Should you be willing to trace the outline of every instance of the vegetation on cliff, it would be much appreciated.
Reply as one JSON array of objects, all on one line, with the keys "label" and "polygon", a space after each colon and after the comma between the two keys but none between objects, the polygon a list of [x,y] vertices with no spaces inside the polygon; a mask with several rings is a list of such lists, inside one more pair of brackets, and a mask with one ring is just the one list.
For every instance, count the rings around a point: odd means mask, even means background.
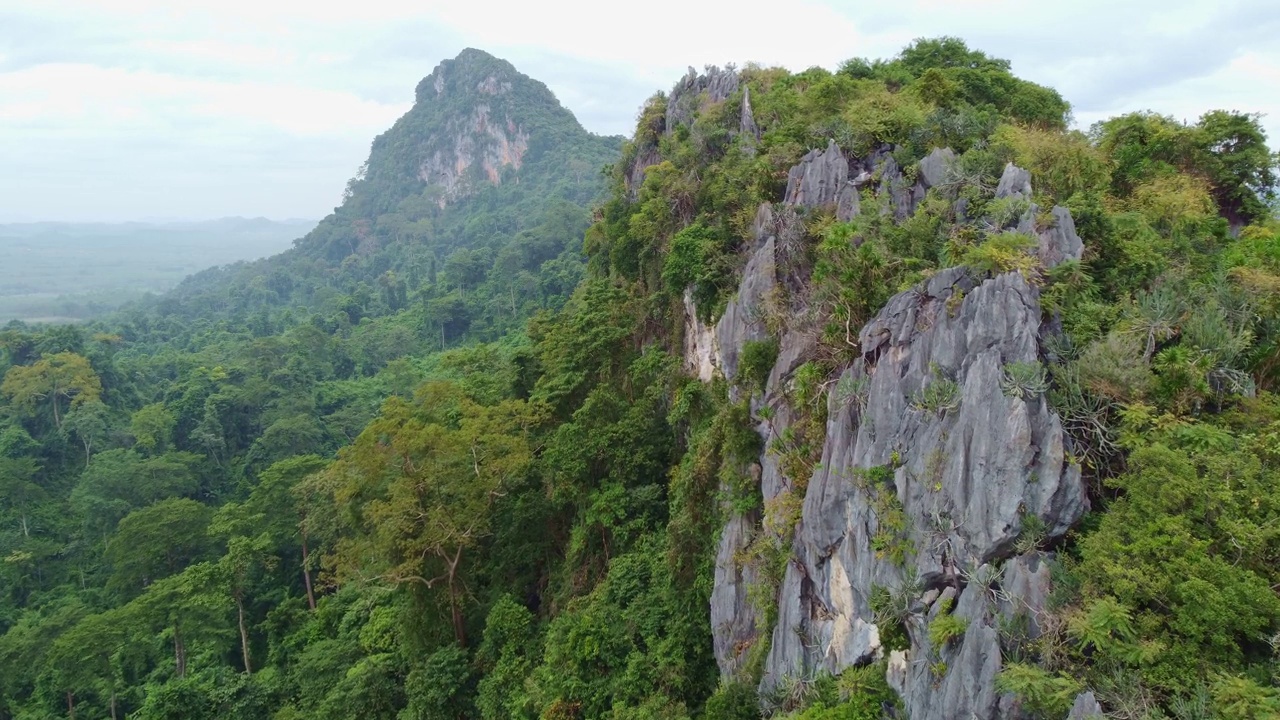
[{"label": "vegetation on cliff", "polygon": [[[422,82],[414,109],[379,139],[341,207],[288,254],[200,274],[157,302],[84,327],[8,325],[0,342],[0,718],[598,718],[759,718],[754,681],[721,683],[708,615],[716,537],[728,513],[762,504],[750,465],[763,449],[749,402],[775,359],[759,345],[738,384],[692,379],[683,363],[686,289],[704,322],[718,318],[734,293],[759,204],[783,199],[790,167],[831,140],[855,158],[889,160],[909,179],[936,146],[956,151],[953,171],[906,212],[870,191],[856,217],[814,207],[779,248],[781,290],[765,323],[813,322],[822,340],[790,394],[810,425],[770,444],[801,489],[812,467],[827,392],[857,393],[832,381],[858,353],[857,330],[893,295],[954,264],[980,275],[1019,270],[1038,288],[1044,304],[1048,371],[1009,370],[1010,393],[1047,384],[1090,485],[1094,511],[1058,548],[1054,608],[1034,642],[1009,629],[1001,686],[1042,717],[1063,718],[1076,692],[1092,688],[1114,718],[1267,718],[1279,712],[1280,460],[1280,225],[1275,216],[1276,162],[1254,115],[1212,111],[1191,126],[1151,112],[1113,118],[1084,132],[1069,130],[1069,106],[1056,92],[1016,78],[1006,63],[947,38],[917,41],[891,61],[852,60],[836,71],[744,67],[727,97],[657,95],[641,110],[634,139],[620,143],[588,135],[542,86],[485,54],[469,50]],[[877,664],[829,678],[804,678],[764,702],[768,711],[808,718],[878,718],[896,703]],[[1046,272],[1017,223],[1030,204],[1070,207],[1086,254]],[[1031,170],[1033,197],[994,198],[1007,162]],[[779,531],[782,563],[795,506],[763,509]]]}]

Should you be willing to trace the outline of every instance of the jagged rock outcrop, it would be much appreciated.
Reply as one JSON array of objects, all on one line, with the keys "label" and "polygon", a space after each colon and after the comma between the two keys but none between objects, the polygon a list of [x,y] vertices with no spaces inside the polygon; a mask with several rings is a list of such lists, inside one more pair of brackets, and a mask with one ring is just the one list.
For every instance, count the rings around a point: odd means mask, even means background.
[{"label": "jagged rock outcrop", "polygon": [[930,154],[920,161],[919,168],[919,181],[926,190],[930,188],[940,186],[948,181],[952,165],[957,158],[952,148],[935,148]]},{"label": "jagged rock outcrop", "polygon": [[[659,132],[668,133],[680,125],[692,122],[704,103],[721,102],[731,97],[740,88],[740,75],[731,67],[723,69],[709,65],[701,75],[691,66],[687,74],[675,85],[667,97],[665,113],[660,124]],[[636,200],[646,169],[662,161],[656,142],[646,140],[640,144],[625,174],[625,181],[629,199]],[[739,132],[748,137],[743,146],[746,152],[753,154],[760,135],[750,106],[749,89],[744,88]]]},{"label": "jagged rock outcrop", "polygon": [[[617,145],[618,140],[591,136],[545,85],[518,72],[510,63],[469,47],[453,59],[442,61],[415,89],[415,104],[393,127],[375,139],[363,177],[369,183],[357,183],[352,191],[377,188],[380,193],[392,192],[397,196],[380,198],[379,205],[393,206],[406,196],[419,194],[445,208],[487,186],[521,182],[539,186],[550,177],[563,175],[568,167],[595,168],[595,159]],[[573,170],[579,177],[585,170]]]},{"label": "jagged rock outcrop", "polygon": [[1100,705],[1092,692],[1086,692],[1077,696],[1074,702],[1073,706],[1068,715],[1067,720],[1104,720],[1105,716]]},{"label": "jagged rock outcrop", "polygon": [[[788,565],[778,596],[775,627],[761,628],[759,611],[748,599],[748,588],[760,578],[740,559],[759,531],[757,513],[732,517],[721,534],[711,606],[716,656],[725,677],[740,673],[748,650],[769,637],[761,690],[768,690],[788,676],[812,676],[883,658],[890,660],[888,676],[914,720],[962,717],[1018,718],[1017,700],[997,693],[994,680],[1001,667],[1000,623],[1024,623],[1030,638],[1039,635],[1038,618],[1051,589],[1047,557],[1036,552],[1015,557],[1015,546],[1025,531],[1060,538],[1088,507],[1078,467],[1067,461],[1067,441],[1060,420],[1043,395],[1025,395],[1007,386],[1006,366],[1040,361],[1041,316],[1037,289],[1016,273],[975,279],[965,268],[952,268],[893,298],[860,332],[861,357],[844,372],[830,397],[822,458],[808,483]],[[857,189],[874,176],[895,217],[908,218],[929,189],[949,183],[955,154],[947,148],[933,151],[908,179],[886,148],[852,165],[834,143],[811,152],[790,172],[783,204],[762,207],[755,224],[753,250],[738,293],[714,330],[713,365],[731,379],[737,371],[737,353],[746,340],[765,338],[761,304],[782,281],[780,228],[796,206],[834,206],[845,220],[857,213]],[[791,375],[817,345],[812,333],[789,327],[779,340],[779,355],[763,394],[752,400],[762,438],[777,437],[797,420],[782,393]],[[903,621],[911,647],[888,653],[869,598],[879,587],[900,597],[910,611]],[[1036,233],[1045,266],[1080,257],[1082,247],[1068,211],[1054,208],[1051,226]],[[774,454],[766,452],[754,468],[766,503],[793,485]],[[928,637],[928,623],[945,611],[964,619],[965,632],[945,647],[933,648]],[[1001,183],[1005,197],[1020,195],[1029,201],[1025,217],[1037,218],[1027,173],[1011,165]],[[700,359],[706,351],[686,339],[688,351]]]},{"label": "jagged rock outcrop", "polygon": [[1053,268],[1065,260],[1079,260],[1083,251],[1083,243],[1076,231],[1073,219],[1068,209],[1057,205],[1050,211],[1048,227],[1039,227],[1040,217],[1040,207],[1031,201],[1032,191],[1030,172],[1008,163],[998,184],[995,195],[997,199],[1019,199],[1028,201],[1027,209],[1022,215],[1017,226],[1018,231],[1038,238],[1039,244],[1038,256],[1046,268]]},{"label": "jagged rock outcrop", "polygon": [[[744,270],[739,289],[716,325],[714,336],[714,365],[730,380],[737,375],[738,355],[745,342],[769,337],[763,318],[780,285],[791,279],[786,272],[787,248],[797,243],[802,226],[793,209],[835,204],[838,215],[847,220],[858,212],[856,189],[849,180],[849,162],[833,142],[825,151],[812,151],[792,170],[784,201],[777,209],[766,203],[759,208],[752,229],[752,245],[755,249]],[[722,675],[736,677],[752,648],[769,629],[758,627],[759,610],[748,596],[748,589],[760,581],[754,568],[742,562],[742,554],[753,540],[760,519],[758,512],[732,516],[720,535],[710,611],[715,640],[714,650]],[[756,413],[766,404],[771,410],[755,429],[763,439],[781,436],[794,421],[792,410],[783,399],[783,390],[796,368],[808,359],[817,341],[815,331],[793,317],[779,340],[779,353],[762,394],[752,402]],[[765,453],[754,467],[764,502],[769,503],[788,485],[776,454]],[[686,361],[701,350],[686,339]]]},{"label": "jagged rock outcrop", "polygon": [[[744,269],[738,292],[728,304],[716,327],[715,334],[718,350],[718,366],[726,377],[732,379],[737,375],[738,357],[746,342],[762,340],[768,337],[768,332],[761,316],[766,298],[778,284],[775,257],[776,237],[769,235],[763,238]],[[772,222],[772,210],[766,205],[761,207],[757,217],[757,224]]]},{"label": "jagged rock outcrop", "polygon": [[659,149],[655,144],[646,143],[639,146],[625,177],[628,200],[635,201],[638,196],[639,191],[644,181],[646,170],[662,161]]},{"label": "jagged rock outcrop", "polygon": [[713,381],[718,362],[715,329],[703,322],[698,313],[693,297],[692,288],[686,290],[683,296],[685,324],[683,336],[685,365],[685,370],[705,383]]},{"label": "jagged rock outcrop", "polygon": [[[726,677],[737,677],[744,669],[744,664],[752,647],[760,638],[759,617],[749,595],[751,588],[761,582],[752,564],[740,562],[738,555],[748,547],[755,533],[759,519],[758,512],[733,514],[721,531],[714,573],[714,585],[710,600],[711,621],[713,629],[713,651],[722,675]],[[753,472],[760,473],[759,466],[754,466]]]},{"label": "jagged rock outcrop", "polygon": [[[1040,312],[1036,291],[1014,272],[976,284],[962,268],[940,272],[922,286],[897,295],[860,333],[863,356],[840,379],[854,397],[833,393],[821,469],[810,480],[795,544],[795,559],[789,567],[779,595],[779,612],[764,682],[769,687],[788,675],[835,672],[881,653],[869,596],[876,586],[900,593],[948,587],[957,594],[955,612],[969,619],[969,629],[957,647],[946,651],[947,674],[934,678],[915,661],[929,655],[926,620],[911,628],[910,668],[901,688],[914,718],[969,716],[939,714],[969,707],[981,717],[994,717],[996,699],[992,679],[1000,664],[994,605],[987,588],[973,586],[968,579],[982,566],[1006,559],[1030,516],[1037,518],[1049,538],[1063,534],[1087,508],[1078,467],[1067,463],[1061,422],[1043,397],[1011,397],[1001,388],[1005,364],[1037,361]],[[906,530],[887,529],[884,515],[891,506],[905,514]],[[891,474],[892,483],[876,487],[867,472],[874,467]],[[931,402],[923,399],[932,384]]]},{"label": "jagged rock outcrop", "polygon": [[1031,177],[1029,171],[1018,167],[1012,163],[1008,163],[1005,168],[999,181],[995,195],[996,198],[1021,197],[1030,200],[1032,195]]},{"label": "jagged rock outcrop", "polygon": [[723,69],[716,66],[707,66],[704,73],[700,74],[690,66],[687,73],[674,87],[668,97],[665,128],[670,133],[676,126],[692,121],[698,111],[702,96],[705,91],[707,102],[720,102],[728,98],[739,89],[740,77],[732,67]]},{"label": "jagged rock outcrop", "polygon": [[812,150],[804,156],[799,164],[790,170],[784,200],[787,205],[813,207],[834,206],[838,220],[847,221],[859,213],[859,201],[857,189],[849,179],[849,162],[833,139],[824,151]]},{"label": "jagged rock outcrop", "polygon": [[743,137],[742,146],[744,153],[754,157],[756,150],[756,146],[760,139],[760,131],[755,121],[753,112],[750,102],[750,86],[743,86],[743,98],[740,113],[739,134]]},{"label": "jagged rock outcrop", "polygon": [[[1038,256],[1046,268],[1052,268],[1066,260],[1079,260],[1083,252],[1083,243],[1076,231],[1072,216],[1066,208],[1056,205],[1051,212],[1051,223],[1048,228],[1032,233],[1038,237],[1039,243]],[[1033,203],[1028,214],[1033,217],[1038,213],[1038,207]]]}]

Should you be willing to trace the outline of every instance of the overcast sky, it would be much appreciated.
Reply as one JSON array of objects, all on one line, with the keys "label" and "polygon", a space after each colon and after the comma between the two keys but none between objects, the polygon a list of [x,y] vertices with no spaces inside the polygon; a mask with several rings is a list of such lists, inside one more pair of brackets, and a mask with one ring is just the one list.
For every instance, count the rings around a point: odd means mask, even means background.
[{"label": "overcast sky", "polygon": [[611,134],[630,133],[638,107],[655,89],[668,89],[688,66],[754,61],[797,69],[818,65],[833,69],[847,57],[890,57],[913,38],[952,34],[991,54],[1010,59],[1017,75],[1057,88],[1072,103],[1079,126],[1129,110],[1154,109],[1191,121],[1213,107],[1263,113],[1273,147],[1280,144],[1280,0],[789,0],[785,2],[658,0],[625,3],[575,0],[417,0],[305,0],[0,0],[0,221],[59,220],[201,219],[233,215],[318,218],[332,211],[347,180],[367,156],[370,141],[408,109],[416,83],[440,61],[471,45],[509,59],[519,70],[545,82],[590,131]]}]

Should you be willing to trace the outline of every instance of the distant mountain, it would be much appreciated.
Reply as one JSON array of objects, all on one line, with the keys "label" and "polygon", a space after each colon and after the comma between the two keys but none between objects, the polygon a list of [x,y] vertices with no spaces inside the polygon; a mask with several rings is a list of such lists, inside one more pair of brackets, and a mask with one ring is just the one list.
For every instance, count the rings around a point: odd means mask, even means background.
[{"label": "distant mountain", "polygon": [[440,343],[467,335],[487,339],[521,323],[532,311],[561,303],[582,276],[582,237],[590,221],[590,207],[605,194],[606,183],[601,170],[619,157],[623,138],[597,136],[587,132],[545,85],[517,71],[510,63],[473,48],[443,62],[417,85],[415,105],[388,130],[374,140],[368,160],[348,184],[341,205],[289,251],[261,262],[211,270],[194,277],[148,309],[187,327],[214,321],[242,329],[252,320],[254,332],[277,331],[307,314],[317,314],[331,331],[344,324],[411,311],[415,327],[428,327]]}]

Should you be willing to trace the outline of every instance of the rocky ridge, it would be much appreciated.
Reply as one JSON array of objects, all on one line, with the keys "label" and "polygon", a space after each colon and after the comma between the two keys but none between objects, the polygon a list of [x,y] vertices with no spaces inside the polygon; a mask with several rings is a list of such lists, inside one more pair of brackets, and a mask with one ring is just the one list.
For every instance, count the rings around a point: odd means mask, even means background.
[{"label": "rocky ridge", "polygon": [[[660,100],[666,104],[660,123],[659,134],[671,133],[677,126],[690,124],[707,105],[726,101],[742,90],[738,133],[749,138],[745,146],[747,152],[754,152],[755,143],[759,140],[760,131],[755,121],[748,88],[740,84],[740,75],[731,67],[722,69],[717,66],[707,66],[703,74],[690,67],[686,75]],[[632,201],[637,197],[647,169],[661,161],[657,136],[638,139],[634,156],[624,174],[628,196]]]},{"label": "rocky ridge", "polygon": [[[1033,636],[1049,590],[1049,556],[1034,548],[1065,533],[1088,508],[1079,468],[1069,458],[1069,441],[1043,393],[1010,390],[1007,369],[1015,363],[1039,363],[1043,335],[1038,289],[1017,273],[975,278],[966,268],[950,268],[894,298],[858,333],[861,355],[841,376],[829,398],[822,460],[808,483],[795,535],[777,540],[792,547],[777,597],[777,621],[767,628],[758,598],[750,597],[761,581],[759,570],[742,559],[761,533],[759,510],[731,516],[720,534],[710,611],[717,662],[725,678],[746,678],[756,645],[768,642],[761,682],[762,693],[791,680],[888,659],[887,677],[913,719],[1019,717],[1017,702],[994,687],[1001,664],[1001,623],[1025,622]],[[738,292],[714,327],[698,321],[691,298],[686,296],[686,364],[703,381],[719,373],[733,380],[744,343],[769,337],[762,318],[786,273],[782,249],[798,227],[797,210],[826,206],[844,221],[860,213],[859,191],[865,187],[881,196],[898,219],[909,217],[930,188],[949,183],[954,151],[941,147],[922,160],[911,183],[886,148],[864,159],[850,158],[833,142],[808,154],[791,171],[782,203],[760,206]],[[762,438],[778,437],[797,420],[784,395],[793,373],[813,352],[816,337],[796,315],[778,338],[778,356],[763,393],[752,400]],[[1039,237],[1039,257],[1046,268],[1080,256],[1082,245],[1066,208],[1053,207],[1051,228],[1038,229],[1028,172],[1009,164],[996,196],[1029,201],[1017,227]],[[766,451],[750,469],[766,505],[792,486],[774,453]],[[947,612],[959,618],[965,631],[942,648],[930,645],[928,623]],[[872,595],[892,598],[903,610],[893,619],[872,609]],[[887,622],[900,623],[910,647],[886,647]],[[899,530],[888,528],[884,514],[891,509],[906,518]],[[724,80],[692,84],[687,77],[678,88],[728,87]]]}]

